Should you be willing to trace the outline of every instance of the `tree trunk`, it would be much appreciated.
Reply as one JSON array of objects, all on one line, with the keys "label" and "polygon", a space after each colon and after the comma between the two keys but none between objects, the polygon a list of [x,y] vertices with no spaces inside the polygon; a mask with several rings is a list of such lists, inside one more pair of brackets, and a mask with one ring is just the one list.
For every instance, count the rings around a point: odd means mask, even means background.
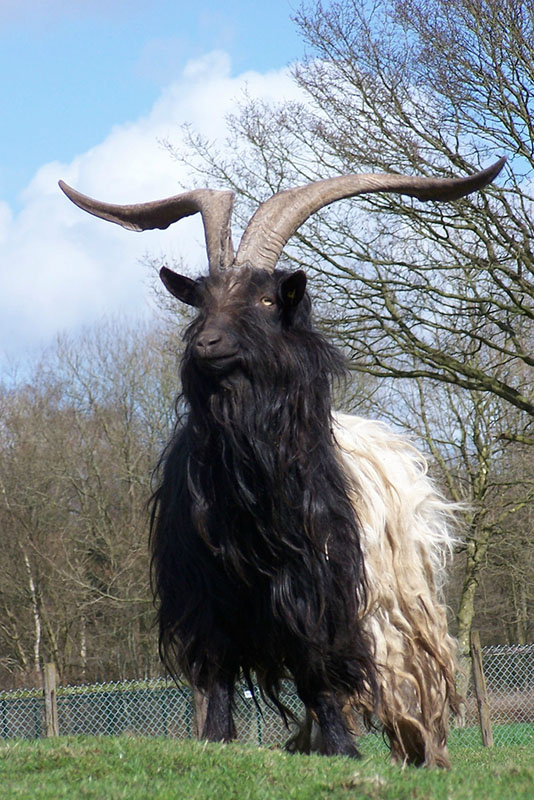
[{"label": "tree trunk", "polygon": [[[471,656],[470,652],[471,632],[475,611],[475,598],[480,578],[480,574],[488,549],[491,533],[490,528],[482,528],[478,530],[474,529],[473,534],[468,540],[465,576],[457,617],[458,629],[458,669],[457,688],[460,695],[465,698],[469,687],[471,671]],[[461,703],[456,723],[458,727],[463,727],[465,723],[465,703]]]},{"label": "tree trunk", "polygon": [[514,610],[515,636],[512,643],[521,644],[527,644],[527,594],[525,585],[522,580],[515,580],[512,575],[512,593]]},{"label": "tree trunk", "polygon": [[37,675],[40,671],[42,626],[41,620],[39,599],[36,584],[33,576],[29,557],[26,551],[23,549],[23,556],[27,574],[31,600],[34,629],[33,657],[35,674]]}]

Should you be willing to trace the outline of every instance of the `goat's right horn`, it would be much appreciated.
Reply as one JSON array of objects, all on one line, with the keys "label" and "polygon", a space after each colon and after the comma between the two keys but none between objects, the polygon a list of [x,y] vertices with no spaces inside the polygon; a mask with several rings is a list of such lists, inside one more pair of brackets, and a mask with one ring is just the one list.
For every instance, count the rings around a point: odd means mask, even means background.
[{"label": "goat's right horn", "polygon": [[135,231],[154,229],[164,229],[180,219],[198,213],[202,215],[210,273],[231,266],[234,256],[231,235],[231,219],[234,197],[234,193],[230,191],[199,189],[177,195],[163,200],[131,205],[119,205],[101,202],[78,192],[59,180],[59,186],[72,202],[89,213]]},{"label": "goat's right horn", "polygon": [[506,158],[502,158],[490,167],[467,177],[451,178],[432,178],[391,174],[356,174],[340,176],[311,183],[279,192],[261,204],[246,228],[237,252],[235,263],[238,267],[246,263],[270,271],[274,269],[284,246],[292,234],[314,213],[335,201],[367,193],[390,192],[411,196],[423,201],[433,200],[448,201],[457,199],[483,187],[494,180],[504,165]]}]

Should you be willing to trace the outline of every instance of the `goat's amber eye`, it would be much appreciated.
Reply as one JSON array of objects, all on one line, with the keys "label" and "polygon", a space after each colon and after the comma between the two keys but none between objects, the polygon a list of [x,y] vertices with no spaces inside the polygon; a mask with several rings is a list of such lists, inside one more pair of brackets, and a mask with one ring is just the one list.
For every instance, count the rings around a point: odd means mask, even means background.
[{"label": "goat's amber eye", "polygon": [[260,301],[263,305],[267,306],[271,306],[274,305],[274,302],[272,298],[265,296],[263,297],[262,297]]}]

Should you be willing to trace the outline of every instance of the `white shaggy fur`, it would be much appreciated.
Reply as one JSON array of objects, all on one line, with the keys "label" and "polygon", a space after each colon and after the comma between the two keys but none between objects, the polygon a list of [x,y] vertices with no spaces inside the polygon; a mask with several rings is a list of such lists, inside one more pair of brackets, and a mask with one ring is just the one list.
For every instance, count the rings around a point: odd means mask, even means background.
[{"label": "white shaggy fur", "polygon": [[[379,694],[378,715],[390,740],[393,758],[418,763],[449,765],[446,744],[449,708],[456,705],[454,643],[447,631],[446,613],[440,597],[447,558],[452,553],[455,507],[440,494],[428,476],[426,459],[414,446],[384,424],[338,413],[335,417],[334,435],[340,447],[342,462],[353,486],[353,499],[362,530],[362,543],[368,587],[368,603],[363,615],[365,626],[373,644],[378,672]],[[356,700],[353,705],[363,707],[366,701]]]},{"label": "white shaggy fur", "polygon": [[[456,507],[441,495],[428,476],[426,459],[411,443],[384,424],[344,414],[334,416],[334,436],[339,446],[342,463],[352,485],[353,502],[360,522],[368,592],[367,604],[362,614],[365,627],[374,648],[379,690],[378,707],[374,708],[370,698],[353,698],[345,708],[349,726],[354,712],[376,712],[389,739],[393,759],[419,764],[448,766],[447,739],[449,708],[456,708],[455,673],[455,643],[447,631],[446,613],[440,597],[447,560],[453,549]],[[291,749],[310,749],[311,718],[308,714],[307,722],[290,744]]]}]

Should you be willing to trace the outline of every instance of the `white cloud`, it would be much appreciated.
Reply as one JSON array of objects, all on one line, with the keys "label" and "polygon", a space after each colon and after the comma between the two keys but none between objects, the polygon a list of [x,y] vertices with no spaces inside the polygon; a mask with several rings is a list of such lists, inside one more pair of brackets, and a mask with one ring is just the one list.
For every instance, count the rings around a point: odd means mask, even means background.
[{"label": "white cloud", "polygon": [[58,188],[57,181],[61,178],[82,192],[106,201],[119,203],[142,202],[175,194],[188,184],[185,168],[173,161],[160,142],[166,139],[178,142],[180,125],[187,122],[211,139],[224,138],[226,114],[233,109],[245,86],[252,97],[277,98],[295,96],[296,90],[286,70],[266,74],[250,73],[231,78],[228,57],[222,53],[213,53],[187,65],[181,78],[165,89],[147,116],[112,129],[105,140],[67,164],[49,163],[39,169],[23,194],[23,208],[14,218],[8,206],[0,202],[0,332],[1,350],[10,355],[49,341],[59,330],[71,330],[99,319],[106,313],[147,314],[150,304],[149,273],[142,260],[147,253],[162,260],[184,257],[191,274],[197,274],[206,268],[201,221],[196,217],[182,221],[165,231],[134,233],[86,214],[71,204]]}]

